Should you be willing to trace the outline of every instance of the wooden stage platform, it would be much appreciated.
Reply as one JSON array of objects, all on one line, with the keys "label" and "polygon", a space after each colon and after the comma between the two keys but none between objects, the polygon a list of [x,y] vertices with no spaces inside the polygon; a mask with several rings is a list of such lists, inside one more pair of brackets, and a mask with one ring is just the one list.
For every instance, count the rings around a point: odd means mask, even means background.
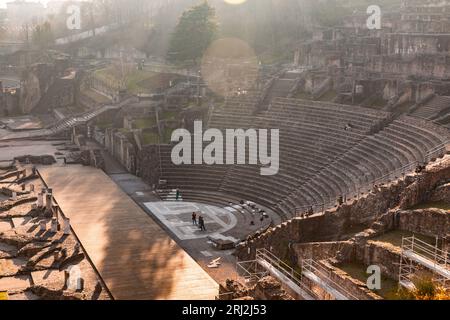
[{"label": "wooden stage platform", "polygon": [[218,284],[181,248],[172,240],[170,236],[101,170],[79,165],[70,165],[62,167],[56,166],[39,168],[40,173],[48,187],[53,189],[53,193],[65,216],[70,218],[72,227],[107,286],[115,299],[213,299],[218,293]]}]

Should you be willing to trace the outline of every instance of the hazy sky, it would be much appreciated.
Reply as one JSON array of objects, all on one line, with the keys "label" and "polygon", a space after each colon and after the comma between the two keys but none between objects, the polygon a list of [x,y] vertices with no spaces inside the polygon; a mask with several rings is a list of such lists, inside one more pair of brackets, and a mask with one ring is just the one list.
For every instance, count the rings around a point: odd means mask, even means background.
[{"label": "hazy sky", "polygon": [[[12,2],[16,0],[0,0],[0,8],[5,8],[7,2]],[[39,2],[44,4],[45,6],[47,2],[51,0],[24,0],[27,2]],[[65,0],[60,0],[63,1]]]}]

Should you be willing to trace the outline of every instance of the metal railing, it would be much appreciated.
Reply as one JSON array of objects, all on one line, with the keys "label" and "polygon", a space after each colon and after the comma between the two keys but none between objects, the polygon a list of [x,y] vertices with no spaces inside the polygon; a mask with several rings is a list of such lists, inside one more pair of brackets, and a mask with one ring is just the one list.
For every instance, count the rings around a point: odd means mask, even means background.
[{"label": "metal railing", "polygon": [[302,280],[302,275],[280,259],[270,251],[264,248],[256,249],[256,261],[263,261],[269,264],[282,274],[282,275],[286,277],[296,285],[302,290],[309,295],[314,298],[318,297],[312,290],[308,288],[306,284]]},{"label": "metal railing", "polygon": [[399,285],[408,288],[409,290],[413,290],[415,286],[412,280],[415,273],[418,269],[418,265],[425,267],[433,273],[432,281],[440,284],[449,289],[450,275],[450,259],[449,252],[438,248],[438,242],[436,239],[436,245],[434,246],[419,239],[414,236],[408,237],[403,237],[402,240],[399,271]]},{"label": "metal railing", "polygon": [[[404,177],[408,174],[412,173],[419,165],[423,165],[438,157],[445,155],[447,151],[447,145],[450,145],[450,140],[447,140],[429,150],[423,157],[423,161],[413,161],[380,177],[369,182],[364,185],[355,187],[352,189],[348,190],[342,195],[344,204],[346,200],[354,198],[358,199],[363,195],[370,192],[374,187],[380,185],[394,181]],[[295,207],[294,217],[298,217],[304,215],[308,216],[311,213],[317,213],[322,212],[336,205],[339,196],[338,194],[335,200],[329,199],[325,202],[321,203],[315,203],[308,205]]]},{"label": "metal railing", "polygon": [[449,252],[442,250],[438,248],[437,244],[434,246],[430,244],[419,239],[413,235],[414,236],[403,238],[402,241],[402,252],[408,252],[408,251],[417,255],[432,262],[434,266],[446,269],[450,272],[450,261]]},{"label": "metal railing", "polygon": [[[318,277],[324,282],[331,288],[339,292],[340,294],[348,299],[355,300],[359,300],[359,299],[342,286],[335,281],[331,279],[333,272],[328,270],[321,264],[311,259],[302,259],[302,272],[307,271],[311,272]],[[334,294],[329,292],[332,296]],[[322,289],[326,290],[325,288]]]}]

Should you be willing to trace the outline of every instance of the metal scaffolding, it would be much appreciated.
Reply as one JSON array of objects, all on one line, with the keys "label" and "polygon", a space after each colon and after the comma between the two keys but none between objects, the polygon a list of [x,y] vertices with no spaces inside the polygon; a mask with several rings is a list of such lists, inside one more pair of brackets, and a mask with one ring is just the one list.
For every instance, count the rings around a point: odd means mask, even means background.
[{"label": "metal scaffolding", "polygon": [[237,263],[237,272],[249,281],[256,281],[265,276],[270,275],[276,278],[281,282],[283,286],[293,291],[306,300],[314,300],[318,298],[302,281],[302,275],[296,271],[268,250],[264,248],[256,250],[255,260],[241,261]]},{"label": "metal scaffolding", "polygon": [[428,270],[432,273],[432,278],[433,282],[437,283],[446,289],[450,289],[450,256],[448,250],[443,250],[439,249],[437,241],[434,246],[419,239],[414,236],[410,237],[403,237],[402,240],[399,275],[399,285],[407,289],[412,290],[416,288],[412,280],[419,266]]},{"label": "metal scaffolding", "polygon": [[317,292],[314,292],[310,287],[311,284],[320,288],[335,300],[342,300],[357,299],[354,295],[331,279],[331,272],[319,263],[311,259],[306,259],[302,261],[302,273],[297,272],[267,249],[256,249],[256,255],[254,260],[242,261],[237,263],[237,272],[248,281],[256,281],[265,276],[270,275],[278,279],[282,284],[286,289],[286,287],[306,300],[315,300],[320,298]]},{"label": "metal scaffolding", "polygon": [[340,285],[332,279],[332,271],[328,270],[321,264],[311,259],[304,259],[302,262],[302,275],[320,287],[326,292],[332,296],[337,300],[358,300],[358,298],[352,294],[346,289]]}]

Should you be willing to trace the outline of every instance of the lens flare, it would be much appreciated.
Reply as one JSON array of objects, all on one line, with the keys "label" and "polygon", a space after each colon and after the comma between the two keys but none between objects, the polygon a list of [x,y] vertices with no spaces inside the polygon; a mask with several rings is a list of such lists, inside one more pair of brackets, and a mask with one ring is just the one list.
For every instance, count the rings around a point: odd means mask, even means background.
[{"label": "lens flare", "polygon": [[233,5],[239,5],[247,1],[248,0],[223,0],[227,3]]}]

